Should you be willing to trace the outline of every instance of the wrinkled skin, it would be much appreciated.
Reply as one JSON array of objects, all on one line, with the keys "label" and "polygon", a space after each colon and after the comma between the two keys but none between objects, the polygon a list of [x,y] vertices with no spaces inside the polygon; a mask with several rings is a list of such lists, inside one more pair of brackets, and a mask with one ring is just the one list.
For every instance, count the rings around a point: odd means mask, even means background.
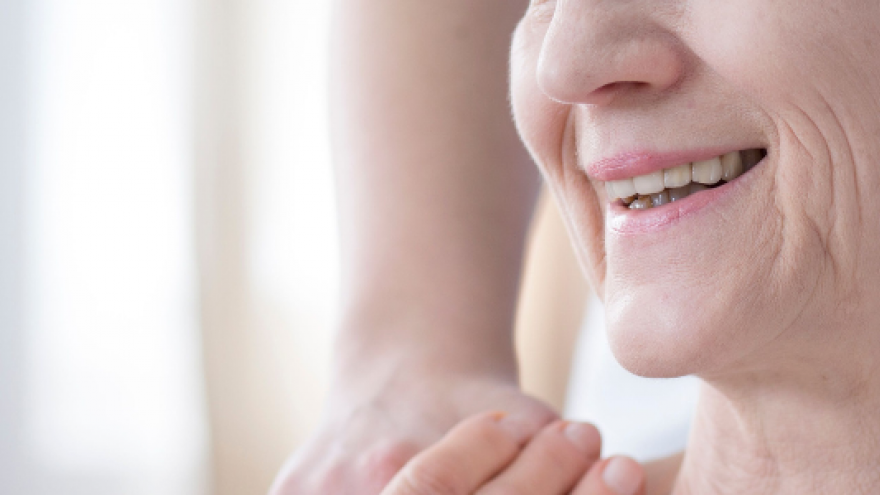
[{"label": "wrinkled skin", "polygon": [[[693,373],[709,374],[761,365],[800,335],[785,333],[795,327],[801,336],[839,322],[848,308],[868,299],[863,269],[879,267],[872,245],[880,225],[877,195],[868,193],[878,184],[880,60],[874,55],[880,4],[854,0],[836,8],[824,2],[738,0],[720,3],[710,0],[658,2],[646,1],[559,0],[535,1],[515,36],[513,55],[513,99],[517,124],[564,211],[583,266],[606,302],[610,339],[617,356],[632,371],[651,376],[675,376]],[[715,205],[650,235],[627,235],[605,224],[607,205],[601,182],[591,181],[581,168],[587,163],[629,150],[667,151],[709,147],[728,149],[766,148],[770,156]]]},{"label": "wrinkled skin", "polygon": [[[874,193],[880,182],[880,66],[878,57],[880,4],[864,0],[826,1],[604,0],[535,0],[516,33],[512,56],[512,100],[518,129],[559,202],[585,272],[605,301],[609,340],[619,362],[638,375],[662,377],[696,374],[706,381],[676,493],[874,493],[880,489],[876,466],[878,425],[880,348],[880,196]],[[610,205],[596,173],[606,159],[625,153],[663,153],[713,149],[721,152],[765,148],[768,156],[750,172],[694,201],[660,207],[678,214],[645,216]]]}]

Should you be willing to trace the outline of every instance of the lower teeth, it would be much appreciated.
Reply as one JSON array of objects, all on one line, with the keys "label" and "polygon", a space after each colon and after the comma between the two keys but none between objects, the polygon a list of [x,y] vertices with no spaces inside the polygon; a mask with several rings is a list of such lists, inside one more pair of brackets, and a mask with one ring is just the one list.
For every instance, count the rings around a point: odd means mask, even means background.
[{"label": "lower teeth", "polygon": [[648,209],[683,199],[692,194],[714,187],[721,185],[720,183],[710,187],[697,183],[692,183],[682,187],[671,189],[665,189],[659,193],[650,195],[637,195],[621,200],[631,209]]}]

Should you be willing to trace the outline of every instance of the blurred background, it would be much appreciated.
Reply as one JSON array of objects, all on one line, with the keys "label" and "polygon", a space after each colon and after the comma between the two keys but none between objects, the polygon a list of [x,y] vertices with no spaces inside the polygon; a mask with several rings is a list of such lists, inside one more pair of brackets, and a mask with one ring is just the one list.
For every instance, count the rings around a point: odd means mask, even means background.
[{"label": "blurred background", "polygon": [[[331,3],[276,0],[0,0],[0,493],[7,495],[264,494],[281,463],[318,421],[326,384],[337,289],[337,244],[327,116],[327,47]],[[586,294],[556,212],[545,199],[536,223],[518,325],[525,388],[562,408],[572,349]]]}]

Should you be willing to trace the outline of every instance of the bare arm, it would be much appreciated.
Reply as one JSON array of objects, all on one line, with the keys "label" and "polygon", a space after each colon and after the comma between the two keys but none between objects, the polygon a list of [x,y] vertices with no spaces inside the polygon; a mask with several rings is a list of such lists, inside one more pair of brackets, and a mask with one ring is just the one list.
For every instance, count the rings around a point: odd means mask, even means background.
[{"label": "bare arm", "polygon": [[521,0],[338,0],[336,4],[333,67],[334,152],[337,170],[343,258],[344,316],[339,343],[340,363],[359,363],[369,356],[393,359],[401,355],[428,361],[441,360],[444,367],[516,376],[511,333],[525,236],[538,189],[538,175],[516,135],[507,103],[507,62],[511,34],[527,3]]},{"label": "bare arm", "polygon": [[272,495],[347,493],[377,495],[412,457],[440,439],[454,424],[482,410],[505,410],[527,431],[537,431],[557,417],[551,409],[519,391],[512,333],[525,240],[537,196],[539,178],[513,127],[507,100],[508,51],[512,32],[527,4],[526,0],[335,0],[332,100],[343,262],[343,310],[335,357],[335,377],[322,426],[293,457],[276,481]]},{"label": "bare arm", "polygon": [[522,394],[518,387],[512,331],[525,238],[538,190],[538,175],[515,133],[508,105],[508,51],[513,30],[526,6],[526,0],[335,0],[332,67],[333,137],[337,171],[343,266],[343,310],[335,355],[334,380],[321,428],[299,450],[279,476],[272,491],[275,495],[343,493],[378,494],[400,467],[463,418],[488,409],[505,409],[540,427],[556,416],[547,406]]}]

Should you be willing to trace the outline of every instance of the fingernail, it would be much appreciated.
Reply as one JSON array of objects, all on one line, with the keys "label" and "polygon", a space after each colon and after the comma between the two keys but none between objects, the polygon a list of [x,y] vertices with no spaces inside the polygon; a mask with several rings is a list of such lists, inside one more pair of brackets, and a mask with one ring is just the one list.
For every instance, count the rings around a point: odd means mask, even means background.
[{"label": "fingernail", "polygon": [[601,439],[598,432],[594,426],[585,424],[572,422],[567,424],[563,431],[565,435],[573,445],[586,454],[598,457],[601,444]]},{"label": "fingernail", "polygon": [[515,440],[517,444],[522,445],[532,436],[532,428],[528,423],[521,419],[504,413],[501,413],[494,416],[498,424],[509,436]]},{"label": "fingernail", "polygon": [[636,495],[637,491],[642,483],[643,474],[641,469],[633,460],[625,458],[615,457],[610,460],[603,473],[603,479],[606,485],[618,495]]}]

